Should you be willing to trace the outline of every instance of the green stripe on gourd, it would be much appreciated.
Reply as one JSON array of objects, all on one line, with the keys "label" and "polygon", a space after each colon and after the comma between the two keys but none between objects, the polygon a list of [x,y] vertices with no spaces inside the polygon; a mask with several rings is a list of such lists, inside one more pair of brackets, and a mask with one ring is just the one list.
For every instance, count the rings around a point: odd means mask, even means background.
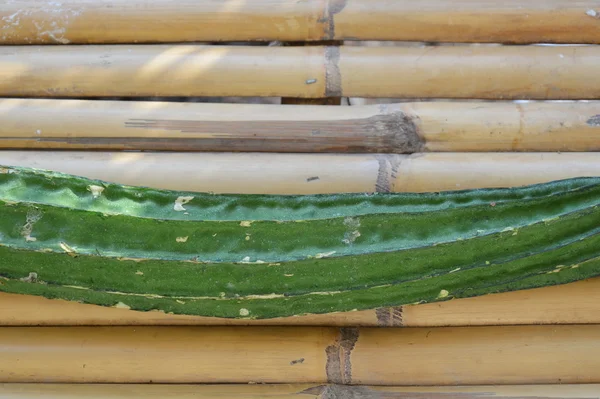
[{"label": "green stripe on gourd", "polygon": [[[570,282],[598,274],[600,251],[600,179],[588,178],[566,180],[525,187],[426,194],[352,194],[304,196],[215,195],[129,187],[44,171],[3,167],[0,173],[0,218],[0,276],[4,276],[0,291],[40,295],[111,306],[118,302],[139,310],[153,310],[205,316],[264,318],[365,309],[470,296]],[[194,200],[180,201],[181,211],[174,202],[182,197]],[[127,212],[118,212],[119,205],[126,207]]]}]

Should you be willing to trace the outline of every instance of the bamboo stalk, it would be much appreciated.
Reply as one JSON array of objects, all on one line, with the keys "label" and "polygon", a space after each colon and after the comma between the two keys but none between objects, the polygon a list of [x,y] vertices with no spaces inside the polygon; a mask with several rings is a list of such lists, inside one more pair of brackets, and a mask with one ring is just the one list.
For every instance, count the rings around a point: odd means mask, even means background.
[{"label": "bamboo stalk", "polygon": [[0,326],[75,326],[154,325],[243,326],[328,326],[351,327],[429,327],[503,325],[574,324],[600,324],[600,279],[591,279],[564,285],[488,295],[481,297],[453,300],[445,302],[362,311],[259,320],[224,319],[164,314],[159,312],[137,312],[129,310],[96,306],[60,300],[52,300],[34,296],[0,293]]},{"label": "bamboo stalk", "polygon": [[573,153],[423,153],[408,155],[372,154],[328,154],[182,153],[106,152],[71,151],[67,152],[41,151],[7,151],[0,151],[0,164],[47,169],[124,184],[167,189],[222,193],[291,194],[362,192],[420,192],[491,187],[512,187],[582,176],[600,176],[600,153],[589,152]]},{"label": "bamboo stalk", "polygon": [[600,102],[535,102],[520,104],[509,102],[425,102],[347,107],[327,106],[230,104],[28,99],[0,99],[0,148],[15,149],[155,150],[173,151],[316,152],[382,153],[445,152],[470,151],[476,152],[499,151],[600,151]]},{"label": "bamboo stalk", "polygon": [[168,42],[203,41],[279,40],[286,41],[317,40],[389,40],[432,41],[507,42],[515,43],[544,42],[598,43],[600,31],[594,12],[600,12],[597,2],[590,0],[554,0],[524,3],[518,0],[507,0],[498,5],[479,0],[462,0],[451,4],[440,0],[423,2],[372,0],[356,0],[334,1],[309,0],[300,2],[289,0],[268,1],[264,0],[222,2],[185,0],[174,2],[160,0],[149,3],[138,0],[74,0],[38,3],[25,0],[16,0],[5,4],[0,12],[1,43],[7,44]]},{"label": "bamboo stalk", "polygon": [[62,97],[133,96],[272,96],[314,98],[347,96],[351,97],[529,99],[600,99],[600,84],[597,79],[597,66],[600,61],[600,46],[549,47],[545,46],[436,46],[413,47],[300,46],[284,47],[169,45],[109,45],[103,46],[84,45],[80,46],[7,46],[0,48],[0,96]]},{"label": "bamboo stalk", "polygon": [[20,327],[0,329],[0,382],[110,383],[327,383],[363,385],[430,385],[600,383],[600,349],[597,338],[600,326],[546,326],[384,329],[379,328],[261,327]]},{"label": "bamboo stalk", "polygon": [[150,399],[212,399],[216,398],[239,399],[339,399],[347,398],[358,399],[401,399],[412,398],[445,399],[485,399],[490,397],[524,399],[600,399],[600,385],[594,384],[530,385],[496,386],[399,387],[359,386],[300,384],[213,385],[107,384],[4,384],[0,385],[0,394],[3,398],[18,399],[45,398],[60,399],[85,398],[90,399],[130,399],[142,397]]}]

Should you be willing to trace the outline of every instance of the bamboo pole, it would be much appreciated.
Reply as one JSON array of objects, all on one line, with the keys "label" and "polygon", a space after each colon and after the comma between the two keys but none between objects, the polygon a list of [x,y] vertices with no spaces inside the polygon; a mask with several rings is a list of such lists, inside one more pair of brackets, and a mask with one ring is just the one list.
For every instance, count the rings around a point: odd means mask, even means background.
[{"label": "bamboo pole", "polygon": [[47,169],[124,184],[167,189],[222,193],[292,194],[360,192],[420,192],[491,187],[512,187],[582,176],[600,176],[600,153],[589,152],[573,153],[423,153],[408,155],[372,154],[291,154],[231,153],[174,153],[55,151],[7,151],[0,151],[0,164]]},{"label": "bamboo pole", "polygon": [[600,382],[600,346],[597,339],[600,326],[521,326],[491,327],[384,329],[379,328],[267,327],[20,327],[0,329],[0,382],[97,383],[315,383],[327,383],[363,385],[432,385],[594,383]]},{"label": "bamboo pole", "polygon": [[109,45],[105,46],[84,45],[80,46],[6,46],[0,48],[0,96],[64,97],[133,96],[273,96],[309,98],[340,97],[448,98],[513,99],[600,99],[600,85],[597,78],[597,66],[600,61],[600,47],[596,46],[427,46],[418,47],[300,46],[283,47],[172,45]]},{"label": "bamboo pole", "polygon": [[424,102],[346,107],[329,106],[230,104],[28,99],[0,99],[0,148],[13,149],[155,150],[174,151],[312,152],[387,153],[491,151],[600,151],[600,102],[534,102],[519,104],[508,102]]},{"label": "bamboo pole", "polygon": [[166,325],[229,326],[327,326],[350,327],[429,327],[503,325],[572,324],[600,324],[600,279],[591,279],[563,285],[455,300],[444,302],[362,311],[259,320],[228,319],[174,315],[157,312],[142,312],[83,304],[61,300],[52,300],[34,296],[0,293],[0,326],[55,326]]},{"label": "bamboo pole", "polygon": [[597,22],[598,4],[592,0],[552,0],[524,3],[518,0],[508,0],[499,5],[480,0],[466,0],[450,3],[439,0],[426,2],[371,0],[351,0],[333,1],[309,0],[300,2],[293,0],[268,1],[264,0],[236,1],[183,0],[176,2],[160,0],[148,3],[140,0],[69,0],[58,2],[33,2],[25,0],[13,0],[4,5],[0,13],[0,43],[9,44],[162,42],[272,40],[292,41],[311,40],[368,40],[508,42],[514,43],[543,42],[599,43],[600,27]]},{"label": "bamboo pole", "polygon": [[0,397],[11,399],[72,399],[76,398],[95,399],[132,399],[141,397],[151,399],[212,399],[216,398],[237,399],[349,399],[397,399],[416,398],[439,399],[482,399],[493,397],[504,399],[600,399],[600,384],[525,385],[497,386],[395,387],[300,384],[209,385],[125,384],[51,384],[37,383],[35,384],[0,384]]}]

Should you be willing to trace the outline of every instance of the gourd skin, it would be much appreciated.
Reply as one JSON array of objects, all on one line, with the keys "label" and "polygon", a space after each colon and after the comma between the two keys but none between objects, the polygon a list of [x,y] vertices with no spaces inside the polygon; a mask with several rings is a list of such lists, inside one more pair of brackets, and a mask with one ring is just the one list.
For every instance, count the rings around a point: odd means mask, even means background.
[{"label": "gourd skin", "polygon": [[24,168],[0,167],[0,285],[0,291],[44,296],[107,306],[120,306],[142,311],[157,310],[179,314],[233,318],[267,318],[357,310],[436,301],[566,283],[600,275],[600,178],[579,178],[509,189],[490,189],[418,194],[352,194],[293,196],[259,195],[221,195],[130,187],[53,172]]}]

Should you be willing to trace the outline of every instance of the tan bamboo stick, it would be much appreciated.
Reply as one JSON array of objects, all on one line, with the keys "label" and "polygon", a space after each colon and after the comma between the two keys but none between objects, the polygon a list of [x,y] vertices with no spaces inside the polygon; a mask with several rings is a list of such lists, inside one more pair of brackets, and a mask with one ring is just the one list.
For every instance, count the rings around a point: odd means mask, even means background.
[{"label": "tan bamboo stick", "polygon": [[0,150],[0,164],[48,169],[124,184],[178,190],[223,193],[294,194],[358,192],[419,192],[490,187],[510,187],[584,176],[600,176],[600,152],[564,153],[422,153],[410,155],[370,154],[297,154],[233,153],[168,153],[71,151],[67,152]]},{"label": "tan bamboo stick", "polygon": [[211,325],[290,326],[314,326],[415,327],[554,324],[600,324],[600,279],[592,279],[564,285],[463,299],[431,304],[424,304],[362,311],[259,320],[226,319],[173,315],[156,312],[137,312],[129,310],[89,305],[59,300],[51,300],[35,296],[0,293],[0,326],[85,326],[134,325]]},{"label": "tan bamboo stick", "polygon": [[600,99],[600,84],[597,79],[597,66],[600,61],[600,46],[549,47],[545,46],[436,46],[414,47],[301,46],[283,47],[173,45],[131,45],[84,46],[6,46],[0,48],[0,96],[66,97],[117,96],[273,96],[314,98],[347,96],[352,97],[528,99]]},{"label": "tan bamboo stick", "polygon": [[0,12],[1,43],[9,44],[50,43],[103,43],[270,40],[298,41],[305,40],[390,40],[435,41],[506,42],[518,43],[531,42],[547,42],[598,43],[600,28],[597,23],[598,3],[591,0],[554,0],[524,3],[518,0],[508,0],[499,5],[480,0],[462,0],[451,4],[440,0],[426,2],[371,0],[351,0],[333,1],[309,0],[300,2],[293,0],[268,1],[264,0],[242,1],[231,0],[222,2],[185,0],[174,2],[163,0],[147,3],[140,0],[72,0],[40,3],[23,0],[15,0],[5,4]]},{"label": "tan bamboo stick", "polygon": [[0,329],[0,382],[112,383],[337,383],[367,385],[430,385],[600,383],[600,346],[597,338],[600,333],[600,326],[529,326],[387,329],[376,328],[270,327],[19,327]]},{"label": "tan bamboo stick", "polygon": [[398,104],[345,107],[331,106],[226,104],[28,99],[0,99],[0,148],[128,150],[283,152],[361,152],[394,153],[472,151],[600,151],[600,102],[535,102],[520,104],[509,102],[418,102]]},{"label": "tan bamboo stick", "polygon": [[396,399],[417,398],[438,399],[484,399],[490,397],[505,399],[600,399],[600,384],[523,385],[493,386],[390,387],[376,386],[356,386],[329,384],[318,385],[314,384],[277,384],[197,385],[181,384],[177,385],[155,384],[49,384],[42,383],[28,384],[12,383],[0,385],[0,395],[5,398],[14,399],[71,399],[75,398],[98,399],[132,399],[142,397],[152,399],[212,399],[216,398],[237,399],[340,399],[348,398],[357,399]]}]

